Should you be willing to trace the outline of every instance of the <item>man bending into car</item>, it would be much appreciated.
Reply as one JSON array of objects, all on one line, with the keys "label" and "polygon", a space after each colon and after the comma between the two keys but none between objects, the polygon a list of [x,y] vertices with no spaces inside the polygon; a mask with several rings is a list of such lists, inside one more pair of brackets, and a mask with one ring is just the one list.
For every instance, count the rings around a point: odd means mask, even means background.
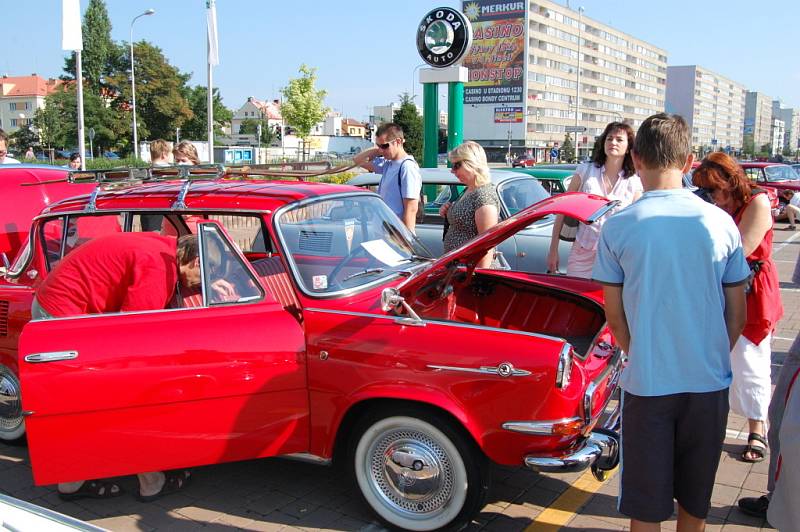
[{"label": "man bending into car", "polygon": [[[39,289],[33,301],[31,313],[34,320],[92,314],[154,310],[166,308],[178,290],[196,288],[201,284],[200,262],[196,235],[186,235],[178,238],[151,233],[117,233],[89,240],[67,256],[53,269]],[[140,487],[137,499],[146,502],[152,501],[181,489],[190,478],[189,470],[139,473]],[[101,479],[58,484],[59,497],[65,500],[114,497],[122,493],[120,485]],[[211,288],[224,296],[230,294],[234,289],[225,280],[218,280]]]}]

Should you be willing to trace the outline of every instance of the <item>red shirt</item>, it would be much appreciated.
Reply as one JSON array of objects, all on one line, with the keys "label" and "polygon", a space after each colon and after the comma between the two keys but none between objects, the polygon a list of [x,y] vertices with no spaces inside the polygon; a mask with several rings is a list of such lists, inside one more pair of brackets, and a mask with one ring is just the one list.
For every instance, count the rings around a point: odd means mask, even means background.
[{"label": "red shirt", "polygon": [[176,238],[152,233],[119,233],[96,238],[82,245],[65,257],[54,269],[39,288],[36,297],[42,308],[55,317],[112,312],[164,309],[175,292],[178,275],[176,252]]}]

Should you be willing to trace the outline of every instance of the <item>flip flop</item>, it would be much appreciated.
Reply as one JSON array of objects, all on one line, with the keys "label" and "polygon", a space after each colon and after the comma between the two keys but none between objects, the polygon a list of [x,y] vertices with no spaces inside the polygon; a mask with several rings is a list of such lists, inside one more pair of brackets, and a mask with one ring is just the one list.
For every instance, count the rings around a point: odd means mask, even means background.
[{"label": "flip flop", "polygon": [[65,501],[71,501],[84,498],[105,499],[120,496],[123,492],[120,486],[114,482],[102,480],[86,480],[77,491],[70,493],[58,492],[59,498]]},{"label": "flip flop", "polygon": [[152,495],[142,496],[140,492],[136,494],[136,498],[142,502],[151,502],[159,499],[167,495],[181,490],[187,485],[191,477],[190,471],[186,470],[181,470],[177,471],[168,471],[164,472],[165,476],[165,481],[160,491]]},{"label": "flip flop", "polygon": [[[757,433],[750,433],[748,436],[748,443],[745,447],[741,455],[741,461],[751,463],[757,463],[762,461],[765,459],[767,447],[767,440],[761,435]],[[747,458],[748,453],[754,454],[754,458]],[[750,442],[757,442],[762,445],[755,445]]]}]

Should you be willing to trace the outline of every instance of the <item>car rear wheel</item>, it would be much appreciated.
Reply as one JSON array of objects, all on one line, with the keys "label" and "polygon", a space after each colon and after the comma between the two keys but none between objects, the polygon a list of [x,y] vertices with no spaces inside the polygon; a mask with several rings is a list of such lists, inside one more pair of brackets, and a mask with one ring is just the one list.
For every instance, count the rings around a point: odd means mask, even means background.
[{"label": "car rear wheel", "polygon": [[24,420],[22,416],[22,408],[19,379],[6,367],[0,364],[0,442],[11,444],[18,444],[23,441],[25,432]]},{"label": "car rear wheel", "polygon": [[488,463],[484,455],[446,418],[410,409],[392,414],[373,415],[361,422],[354,433],[354,439],[350,447],[355,479],[364,499],[383,521],[393,527],[408,530],[423,531],[447,528],[457,528],[468,522],[482,508],[488,488]]}]

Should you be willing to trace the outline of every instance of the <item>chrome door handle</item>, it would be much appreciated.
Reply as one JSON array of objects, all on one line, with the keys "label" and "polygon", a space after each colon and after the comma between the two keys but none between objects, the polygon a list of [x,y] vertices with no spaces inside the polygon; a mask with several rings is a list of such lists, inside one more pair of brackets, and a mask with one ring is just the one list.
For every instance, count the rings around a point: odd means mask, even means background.
[{"label": "chrome door handle", "polygon": [[79,356],[77,351],[56,351],[54,352],[47,352],[31,354],[25,356],[24,361],[31,363],[40,363],[75,359]]}]

